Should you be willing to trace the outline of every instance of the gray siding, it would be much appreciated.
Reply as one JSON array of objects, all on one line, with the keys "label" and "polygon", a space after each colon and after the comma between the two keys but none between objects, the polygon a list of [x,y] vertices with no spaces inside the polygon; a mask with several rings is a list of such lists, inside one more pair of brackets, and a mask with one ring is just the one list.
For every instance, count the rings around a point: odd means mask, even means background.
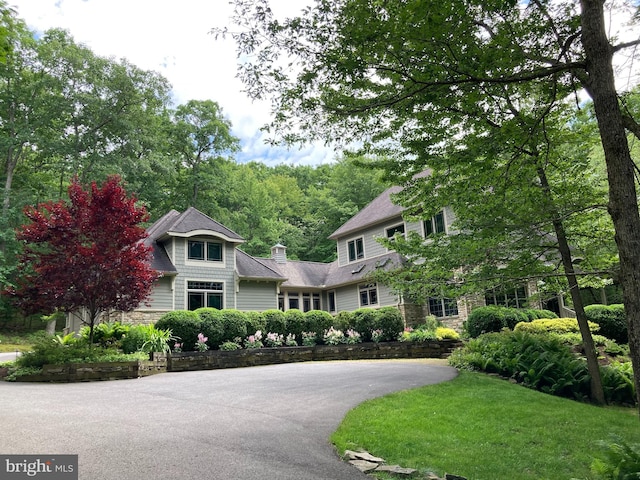
[{"label": "gray siding", "polygon": [[179,310],[183,309],[187,309],[187,281],[202,281],[223,282],[224,286],[224,308],[236,308],[235,301],[235,250],[233,244],[228,244],[223,241],[223,255],[224,261],[219,264],[212,262],[196,262],[190,261],[188,265],[186,263],[186,246],[189,239],[183,238],[176,238],[174,241],[175,249],[174,247],[175,256],[174,263],[179,273],[175,283],[175,309]]},{"label": "gray siding", "polygon": [[[359,289],[359,284],[354,284],[336,289],[337,311],[352,311],[360,308]],[[374,308],[386,306],[398,306],[398,298],[394,295],[390,289],[378,283],[378,305],[372,306]]]},{"label": "gray siding", "polygon": [[150,297],[150,306],[145,305],[144,303],[140,304],[139,309],[142,310],[173,310],[173,293],[171,289],[173,277],[160,277],[153,287],[152,295]]},{"label": "gray siding", "polygon": [[270,309],[277,309],[277,292],[275,282],[271,283],[250,281],[240,281],[239,286],[239,290],[236,295],[236,301],[237,309],[245,311],[262,311]]},{"label": "gray siding", "polygon": [[388,250],[378,242],[378,239],[386,237],[386,229],[399,224],[403,222],[399,216],[398,218],[369,228],[361,232],[338,239],[338,257],[339,265],[343,266],[349,263],[348,254],[348,243],[352,240],[359,238],[363,238],[364,242],[364,258],[368,259],[380,256],[388,253]]}]

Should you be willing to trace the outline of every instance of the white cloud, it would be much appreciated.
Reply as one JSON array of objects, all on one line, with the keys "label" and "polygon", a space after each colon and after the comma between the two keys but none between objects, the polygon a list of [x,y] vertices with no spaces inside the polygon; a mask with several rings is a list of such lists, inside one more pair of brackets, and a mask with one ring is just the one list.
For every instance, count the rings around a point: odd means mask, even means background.
[{"label": "white cloud", "polygon": [[[264,144],[264,135],[259,130],[269,119],[269,106],[267,102],[253,102],[242,92],[243,86],[236,77],[236,62],[235,45],[232,40],[216,40],[210,33],[212,28],[226,26],[233,10],[226,0],[186,0],[181,2],[159,0],[9,0],[9,4],[15,7],[18,13],[31,29],[41,32],[54,27],[64,28],[72,34],[76,42],[84,44],[98,55],[125,58],[142,69],[157,71],[172,83],[174,103],[181,104],[193,99],[201,100],[210,99],[218,102],[233,125],[233,133],[242,140],[243,151],[237,160],[244,161],[256,160],[271,164],[315,164],[331,161],[334,157],[334,152],[317,143],[300,150],[274,147]],[[274,12],[294,15],[299,9],[294,2],[280,1],[274,3]]]}]

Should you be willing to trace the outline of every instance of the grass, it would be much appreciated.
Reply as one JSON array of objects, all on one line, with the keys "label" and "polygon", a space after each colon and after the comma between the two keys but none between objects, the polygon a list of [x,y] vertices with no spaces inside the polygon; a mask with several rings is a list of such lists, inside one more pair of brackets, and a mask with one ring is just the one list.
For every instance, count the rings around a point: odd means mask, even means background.
[{"label": "grass", "polygon": [[362,449],[385,459],[387,463],[416,468],[422,473],[431,472],[444,476],[445,472],[467,477],[471,480],[494,480],[589,479],[591,462],[602,453],[599,441],[608,441],[612,433],[631,443],[640,443],[640,422],[636,409],[604,408],[547,395],[480,373],[462,372],[454,381],[397,393],[366,402],[350,412],[332,438],[339,452]]},{"label": "grass", "polygon": [[34,344],[39,339],[43,338],[47,334],[42,330],[30,333],[14,333],[0,332],[0,352],[11,352],[20,351],[22,352],[31,350]]}]

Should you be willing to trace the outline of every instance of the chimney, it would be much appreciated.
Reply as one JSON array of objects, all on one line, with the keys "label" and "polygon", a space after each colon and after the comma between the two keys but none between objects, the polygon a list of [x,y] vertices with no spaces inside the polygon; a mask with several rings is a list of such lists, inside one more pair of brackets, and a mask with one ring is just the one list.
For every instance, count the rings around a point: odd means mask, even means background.
[{"label": "chimney", "polygon": [[275,260],[279,264],[284,264],[287,262],[286,251],[286,247],[281,244],[277,244],[271,248],[271,258]]}]

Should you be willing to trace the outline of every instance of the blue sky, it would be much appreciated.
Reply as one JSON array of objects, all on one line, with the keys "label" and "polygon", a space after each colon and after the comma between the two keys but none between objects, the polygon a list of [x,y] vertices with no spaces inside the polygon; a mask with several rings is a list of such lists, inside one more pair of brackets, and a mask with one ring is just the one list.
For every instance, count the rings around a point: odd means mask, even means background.
[{"label": "blue sky", "polygon": [[[209,32],[212,28],[226,26],[232,10],[227,0],[184,0],[179,2],[168,0],[8,0],[8,4],[16,9],[18,14],[32,30],[41,32],[49,28],[58,27],[70,31],[76,41],[86,45],[99,55],[126,58],[140,68],[159,72],[169,80],[173,87],[174,102],[180,104],[192,99],[201,100],[209,99],[217,102],[232,123],[234,135],[241,139],[242,152],[236,156],[238,161],[261,161],[269,165],[292,164],[317,165],[333,161],[336,156],[334,152],[320,144],[309,145],[299,149],[277,148],[264,143],[264,137],[260,129],[269,119],[268,103],[253,103],[242,91],[242,83],[235,78],[236,70],[235,45],[231,40],[215,40]],[[296,1],[274,0],[273,5],[276,14],[295,15],[302,4]]]}]

